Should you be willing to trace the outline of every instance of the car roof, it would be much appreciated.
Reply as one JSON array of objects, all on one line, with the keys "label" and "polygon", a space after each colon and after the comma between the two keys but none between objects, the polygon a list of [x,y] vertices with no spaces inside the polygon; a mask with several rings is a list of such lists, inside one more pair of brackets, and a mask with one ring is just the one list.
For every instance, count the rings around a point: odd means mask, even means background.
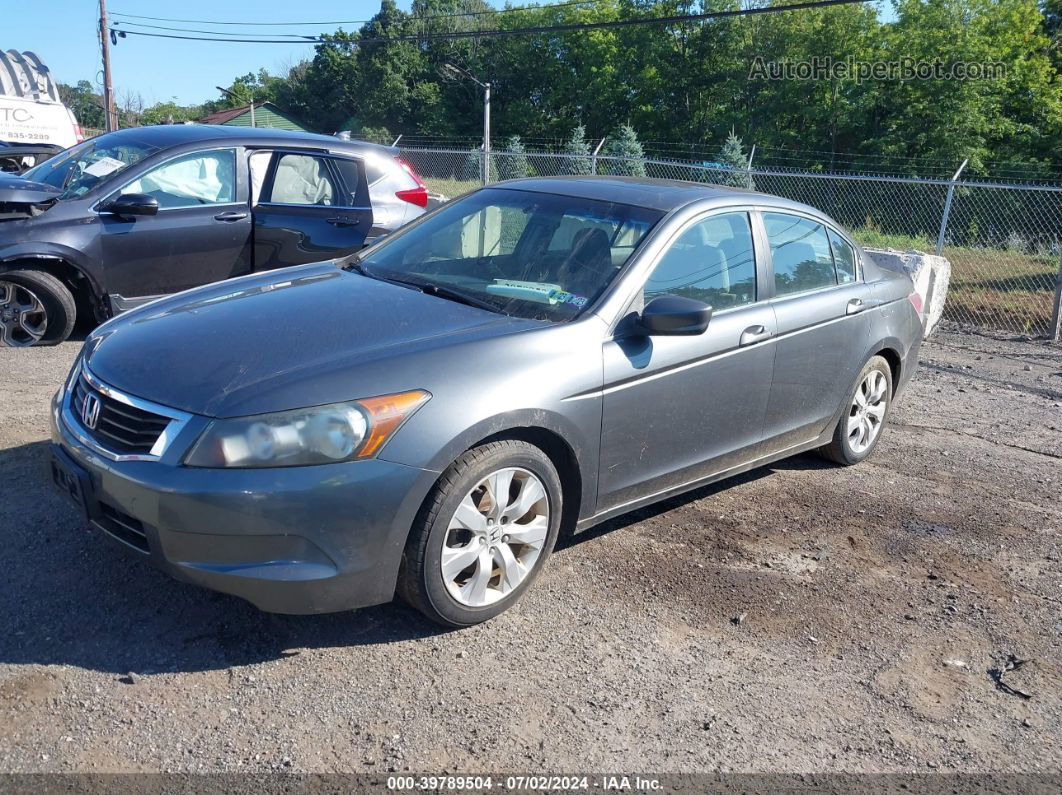
[{"label": "car roof", "polygon": [[175,124],[130,128],[107,134],[117,139],[126,138],[165,148],[192,143],[228,142],[256,146],[309,146],[336,151],[363,152],[369,150],[394,155],[398,151],[392,147],[358,141],[350,141],[326,135],[268,128],[239,127],[219,125]]},{"label": "car roof", "polygon": [[822,212],[810,206],[772,195],[739,188],[680,180],[658,179],[645,177],[595,176],[587,175],[531,178],[511,180],[494,184],[489,187],[550,193],[572,197],[614,202],[668,212],[693,203],[712,199],[725,203],[735,200],[759,205],[795,209],[821,216]]}]

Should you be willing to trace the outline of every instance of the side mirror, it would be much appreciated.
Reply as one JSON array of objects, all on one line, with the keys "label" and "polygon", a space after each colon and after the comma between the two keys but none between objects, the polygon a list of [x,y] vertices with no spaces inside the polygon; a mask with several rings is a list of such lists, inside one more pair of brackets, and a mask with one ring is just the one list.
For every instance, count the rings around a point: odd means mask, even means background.
[{"label": "side mirror", "polygon": [[149,195],[137,193],[130,193],[121,195],[101,208],[101,210],[120,216],[155,216],[159,209],[158,199]]},{"label": "side mirror", "polygon": [[651,335],[699,335],[707,329],[713,311],[712,307],[700,301],[680,296],[664,295],[653,299],[644,308],[639,319],[640,327]]}]

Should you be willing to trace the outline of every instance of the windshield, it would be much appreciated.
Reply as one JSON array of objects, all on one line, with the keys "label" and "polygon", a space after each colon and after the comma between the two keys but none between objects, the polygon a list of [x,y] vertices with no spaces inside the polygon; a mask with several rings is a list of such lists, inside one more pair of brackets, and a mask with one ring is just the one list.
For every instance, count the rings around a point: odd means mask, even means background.
[{"label": "windshield", "polygon": [[604,291],[663,213],[639,207],[577,197],[504,189],[485,189],[450,204],[430,218],[368,253],[360,264],[370,275],[406,282],[452,297],[463,297],[507,314],[534,319],[565,320],[572,318]]},{"label": "windshield", "polygon": [[116,140],[114,136],[104,135],[82,143],[25,172],[23,178],[51,185],[61,190],[60,199],[78,198],[99,185],[109,180],[132,165],[159,151],[159,147],[130,139],[124,136]]}]

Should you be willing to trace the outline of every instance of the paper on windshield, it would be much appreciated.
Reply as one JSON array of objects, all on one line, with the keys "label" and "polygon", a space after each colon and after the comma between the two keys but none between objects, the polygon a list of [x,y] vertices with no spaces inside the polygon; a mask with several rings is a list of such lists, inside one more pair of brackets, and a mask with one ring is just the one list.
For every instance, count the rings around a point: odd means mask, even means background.
[{"label": "paper on windshield", "polygon": [[83,173],[87,174],[94,177],[101,178],[106,176],[125,167],[126,164],[122,161],[112,157],[104,156],[89,165],[83,169]]}]

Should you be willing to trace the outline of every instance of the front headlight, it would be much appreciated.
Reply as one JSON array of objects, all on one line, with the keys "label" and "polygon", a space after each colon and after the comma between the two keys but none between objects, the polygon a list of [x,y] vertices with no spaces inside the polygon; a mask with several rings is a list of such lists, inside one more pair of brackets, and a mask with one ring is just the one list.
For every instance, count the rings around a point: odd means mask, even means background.
[{"label": "front headlight", "polygon": [[431,395],[421,389],[408,392],[322,406],[231,419],[215,420],[203,433],[185,459],[186,466],[217,468],[243,468],[317,465],[373,457],[387,440]]}]

